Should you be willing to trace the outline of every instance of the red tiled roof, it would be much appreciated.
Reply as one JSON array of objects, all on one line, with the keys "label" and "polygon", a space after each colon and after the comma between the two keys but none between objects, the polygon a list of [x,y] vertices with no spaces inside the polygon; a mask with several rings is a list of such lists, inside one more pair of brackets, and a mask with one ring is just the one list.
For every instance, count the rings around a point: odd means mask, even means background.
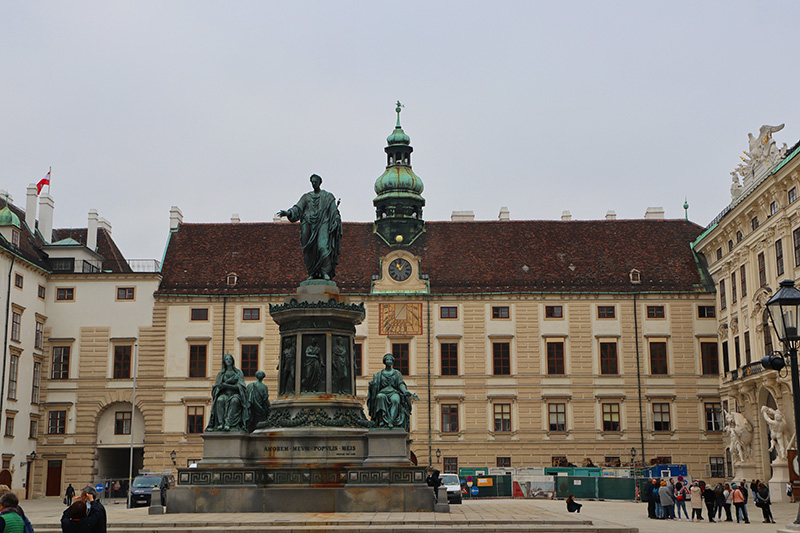
[{"label": "red tiled roof", "polygon": [[[405,249],[421,258],[421,273],[429,275],[431,293],[561,292],[656,291],[704,292],[702,279],[689,244],[702,232],[701,226],[682,220],[615,220],[611,221],[546,221],[426,222],[426,232]],[[299,225],[283,223],[250,223],[200,224],[185,223],[171,235],[164,260],[159,294],[291,294],[306,277],[299,242]],[[379,259],[393,249],[373,233],[373,223],[344,223],[341,254],[335,281],[343,293],[365,294],[370,291],[372,277],[380,274]],[[632,269],[640,270],[642,284],[632,285],[628,275]],[[236,287],[226,286],[226,275],[232,272],[239,276]]]}]

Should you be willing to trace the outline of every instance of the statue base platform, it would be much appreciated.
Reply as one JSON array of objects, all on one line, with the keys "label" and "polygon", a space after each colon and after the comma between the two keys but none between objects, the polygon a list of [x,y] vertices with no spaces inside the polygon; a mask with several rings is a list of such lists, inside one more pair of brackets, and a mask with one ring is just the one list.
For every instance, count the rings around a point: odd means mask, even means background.
[{"label": "statue base platform", "polygon": [[779,502],[789,502],[790,500],[786,490],[786,486],[790,479],[788,463],[786,459],[780,460],[776,459],[772,464],[772,476],[768,483],[771,501],[774,503]]},{"label": "statue base platform", "polygon": [[433,491],[426,484],[425,467],[415,466],[410,460],[410,442],[407,431],[399,430],[381,430],[361,428],[298,427],[262,429],[250,434],[243,432],[205,432],[203,460],[195,467],[178,469],[177,486],[169,492],[168,513],[232,512],[399,512],[434,511]]},{"label": "statue base platform", "polygon": [[749,480],[756,479],[760,477],[759,468],[755,464],[747,462],[749,463],[742,463],[734,464],[734,475],[733,479],[738,480],[745,479]]}]

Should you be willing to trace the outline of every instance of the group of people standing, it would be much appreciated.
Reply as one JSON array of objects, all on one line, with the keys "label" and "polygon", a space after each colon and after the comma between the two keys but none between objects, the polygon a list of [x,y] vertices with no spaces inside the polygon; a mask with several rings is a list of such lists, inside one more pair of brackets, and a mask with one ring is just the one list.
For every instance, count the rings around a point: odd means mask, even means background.
[{"label": "group of people standing", "polygon": [[[718,484],[713,487],[703,481],[695,481],[689,486],[680,481],[676,483],[672,477],[668,480],[653,479],[647,484],[642,495],[643,500],[648,501],[648,517],[652,519],[662,519],[681,520],[681,509],[685,518],[690,521],[704,521],[702,514],[703,506],[707,509],[709,522],[733,522],[732,505],[735,510],[737,522],[750,523],[747,504],[751,491],[756,506],[762,510],[764,523],[775,523],[771,511],[769,488],[762,482],[755,480],[748,485],[746,480],[742,480],[741,484],[733,483]],[[691,519],[687,514],[686,501],[690,502],[692,513]]]}]

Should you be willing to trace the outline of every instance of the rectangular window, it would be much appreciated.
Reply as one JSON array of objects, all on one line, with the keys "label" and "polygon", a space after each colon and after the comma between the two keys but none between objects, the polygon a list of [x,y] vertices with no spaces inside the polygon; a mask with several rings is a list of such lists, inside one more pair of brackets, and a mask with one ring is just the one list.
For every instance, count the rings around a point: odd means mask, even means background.
[{"label": "rectangular window", "polygon": [[722,411],[720,403],[704,403],[705,411],[705,425],[706,431],[722,431],[723,428],[722,423]]},{"label": "rectangular window", "polygon": [[706,306],[700,305],[702,306],[698,306],[698,318],[715,318],[716,315],[714,306]]},{"label": "rectangular window", "polygon": [[187,406],[187,434],[198,434],[203,433],[204,427],[204,406]]},{"label": "rectangular window", "polygon": [[208,321],[208,308],[191,308],[191,321]]},{"label": "rectangular window", "polygon": [[771,354],[773,350],[773,346],[771,329],[773,329],[767,325],[763,330],[764,349],[764,353]]},{"label": "rectangular window", "polygon": [[70,301],[74,300],[74,288],[56,288],[56,301]]},{"label": "rectangular window", "polygon": [[440,318],[445,319],[456,319],[458,315],[457,310],[458,310],[457,306],[440,306]]},{"label": "rectangular window", "polygon": [[241,369],[245,377],[254,377],[258,369],[259,355],[258,357],[259,348],[258,344],[246,344],[241,346]]},{"label": "rectangular window", "polygon": [[362,376],[363,374],[362,367],[363,369],[362,358],[362,343],[354,343],[354,358],[355,376]]},{"label": "rectangular window", "polygon": [[796,267],[800,266],[800,228],[793,230],[793,238],[795,266]]},{"label": "rectangular window", "polygon": [[13,311],[12,313],[11,336],[11,340],[16,341],[20,341],[21,321],[21,313]]},{"label": "rectangular window", "polygon": [[442,343],[440,347],[441,353],[441,375],[445,376],[446,375],[453,376],[458,375],[458,343]]},{"label": "rectangular window", "polygon": [[115,412],[115,418],[114,435],[131,435],[131,411],[124,411],[122,412]]},{"label": "rectangular window", "polygon": [[725,286],[725,280],[720,280],[719,287],[720,309],[724,310],[727,306]]},{"label": "rectangular window", "polygon": [[409,358],[409,343],[392,343],[392,353],[394,357],[394,368],[400,371],[402,375],[408,376],[410,369]]},{"label": "rectangular window", "polygon": [[260,308],[243,308],[243,312],[242,319],[244,321],[256,321],[260,320]]},{"label": "rectangular window", "polygon": [[550,375],[561,375],[565,374],[564,343],[560,341],[558,342],[546,342],[547,354],[547,373]]},{"label": "rectangular window", "polygon": [[722,249],[721,247],[716,249],[716,260],[718,261],[722,259]]},{"label": "rectangular window", "polygon": [[742,366],[741,363],[741,354],[739,338],[737,335],[734,339],[734,346],[735,356],[736,368],[740,368]]},{"label": "rectangular window", "polygon": [[46,298],[46,289],[44,286],[40,285],[38,287],[38,297],[43,300]]},{"label": "rectangular window", "polygon": [[617,346],[616,342],[600,342],[600,364],[601,374],[608,375],[614,375],[618,374],[618,369]]},{"label": "rectangular window", "polygon": [[70,346],[57,346],[53,348],[53,355],[51,379],[57,380],[68,379],[69,377],[69,368]]},{"label": "rectangular window", "polygon": [[751,360],[751,354],[750,339],[749,332],[744,332],[744,341],[745,361],[745,365],[749,365],[752,361]]},{"label": "rectangular window", "polygon": [[780,276],[784,274],[784,265],[782,243],[782,239],[778,239],[775,243],[776,267],[776,275]]},{"label": "rectangular window", "polygon": [[40,385],[41,371],[41,362],[35,361],[33,364],[33,374],[32,383],[31,404],[38,404],[39,402]]},{"label": "rectangular window", "polygon": [[50,411],[48,414],[48,434],[65,434],[66,420],[66,410],[58,410],[56,411]]},{"label": "rectangular window", "polygon": [[668,375],[667,352],[667,342],[650,342],[650,354],[651,374],[656,375]]},{"label": "rectangular window", "polygon": [[550,403],[548,406],[548,413],[549,431],[554,432],[566,432],[566,403]]},{"label": "rectangular window", "polygon": [[135,300],[135,287],[117,287],[117,300]]},{"label": "rectangular window", "polygon": [[789,204],[793,203],[797,198],[797,194],[796,187],[794,187],[788,191],[787,199]]},{"label": "rectangular window", "polygon": [[492,319],[507,319],[510,317],[509,310],[509,306],[492,306]]},{"label": "rectangular window", "polygon": [[718,346],[716,342],[700,342],[701,353],[702,373],[704,375],[715,375],[719,374],[718,350]]},{"label": "rectangular window", "polygon": [[731,299],[734,304],[738,301],[737,288],[736,278],[736,274],[734,271],[731,275]]},{"label": "rectangular window", "polygon": [[510,468],[511,466],[511,457],[497,457],[496,460],[496,466],[499,468]]},{"label": "rectangular window", "polygon": [[506,342],[493,342],[493,375],[510,375],[510,343]]},{"label": "rectangular window", "polygon": [[615,306],[598,306],[598,318],[602,319],[615,318]]},{"label": "rectangular window", "polygon": [[458,465],[458,461],[457,457],[443,457],[443,473],[459,474]]},{"label": "rectangular window", "polygon": [[722,345],[722,350],[723,370],[726,375],[730,371],[729,354],[728,342],[723,340]]},{"label": "rectangular window", "polygon": [[444,404],[441,406],[442,420],[442,432],[447,433],[459,432],[458,415],[458,404]]},{"label": "rectangular window", "polygon": [[206,377],[207,349],[207,345],[190,345],[189,362],[189,377]]},{"label": "rectangular window", "polygon": [[665,313],[664,306],[660,305],[655,305],[651,306],[647,306],[647,317],[651,319],[665,318]]},{"label": "rectangular window", "polygon": [[14,435],[14,417],[7,416],[6,420],[5,429],[5,436],[8,437],[13,437]]},{"label": "rectangular window", "polygon": [[725,477],[725,466],[724,457],[709,457],[710,473],[710,477],[717,477],[721,478]]},{"label": "rectangular window", "polygon": [[746,270],[745,265],[740,265],[740,280],[741,294],[742,298],[746,297],[747,293],[746,274]]},{"label": "rectangular window", "polygon": [[29,429],[29,439],[36,439],[38,435],[38,420],[30,420]]},{"label": "rectangular window", "polygon": [[620,431],[620,407],[618,403],[602,403],[603,423],[603,431],[610,432],[615,432]]},{"label": "rectangular window", "polygon": [[24,280],[22,275],[17,273],[15,273],[15,279],[14,283],[16,288],[22,289],[23,287]]},{"label": "rectangular window", "polygon": [[545,318],[563,318],[563,307],[560,305],[554,305],[552,306],[545,306]]},{"label": "rectangular window", "polygon": [[670,409],[668,403],[653,403],[653,415],[654,431],[670,431]]},{"label": "rectangular window", "polygon": [[43,337],[44,323],[37,321],[36,324],[34,343],[34,348],[39,350],[43,350]]},{"label": "rectangular window", "polygon": [[770,216],[774,215],[777,212],[778,208],[777,202],[773,201],[772,201],[769,206],[769,212]]},{"label": "rectangular window", "polygon": [[759,221],[757,217],[754,217],[751,221],[751,226],[752,230],[756,230],[759,226]]},{"label": "rectangular window", "polygon": [[113,375],[114,379],[131,379],[132,346],[128,345],[116,345],[114,348],[114,364]]},{"label": "rectangular window", "polygon": [[11,353],[10,357],[9,368],[9,377],[7,398],[10,400],[17,400],[17,388],[19,364],[19,355]]},{"label": "rectangular window", "polygon": [[494,413],[494,432],[511,432],[511,404],[503,403],[498,403],[493,405]]},{"label": "rectangular window", "polygon": [[764,252],[762,252],[757,255],[757,259],[759,275],[759,279],[760,287],[763,287],[767,285],[766,267],[765,256]]},{"label": "rectangular window", "polygon": [[12,240],[12,245],[18,247],[20,246],[20,232],[14,229],[12,229],[12,237],[11,242]]}]

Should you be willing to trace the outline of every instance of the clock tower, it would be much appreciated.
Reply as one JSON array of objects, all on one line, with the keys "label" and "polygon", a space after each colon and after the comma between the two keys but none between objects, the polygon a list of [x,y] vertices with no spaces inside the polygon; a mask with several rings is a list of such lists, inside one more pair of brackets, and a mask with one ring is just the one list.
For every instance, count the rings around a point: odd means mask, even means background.
[{"label": "clock tower", "polygon": [[374,230],[387,244],[394,246],[411,244],[424,230],[424,222],[422,218],[422,211],[425,201],[421,194],[424,188],[422,180],[412,171],[410,138],[403,130],[400,123],[400,113],[403,107],[399,100],[396,105],[397,123],[393,132],[387,139],[388,144],[385,150],[387,157],[387,166],[385,172],[376,180],[374,188],[376,196],[373,201],[376,211]]}]

